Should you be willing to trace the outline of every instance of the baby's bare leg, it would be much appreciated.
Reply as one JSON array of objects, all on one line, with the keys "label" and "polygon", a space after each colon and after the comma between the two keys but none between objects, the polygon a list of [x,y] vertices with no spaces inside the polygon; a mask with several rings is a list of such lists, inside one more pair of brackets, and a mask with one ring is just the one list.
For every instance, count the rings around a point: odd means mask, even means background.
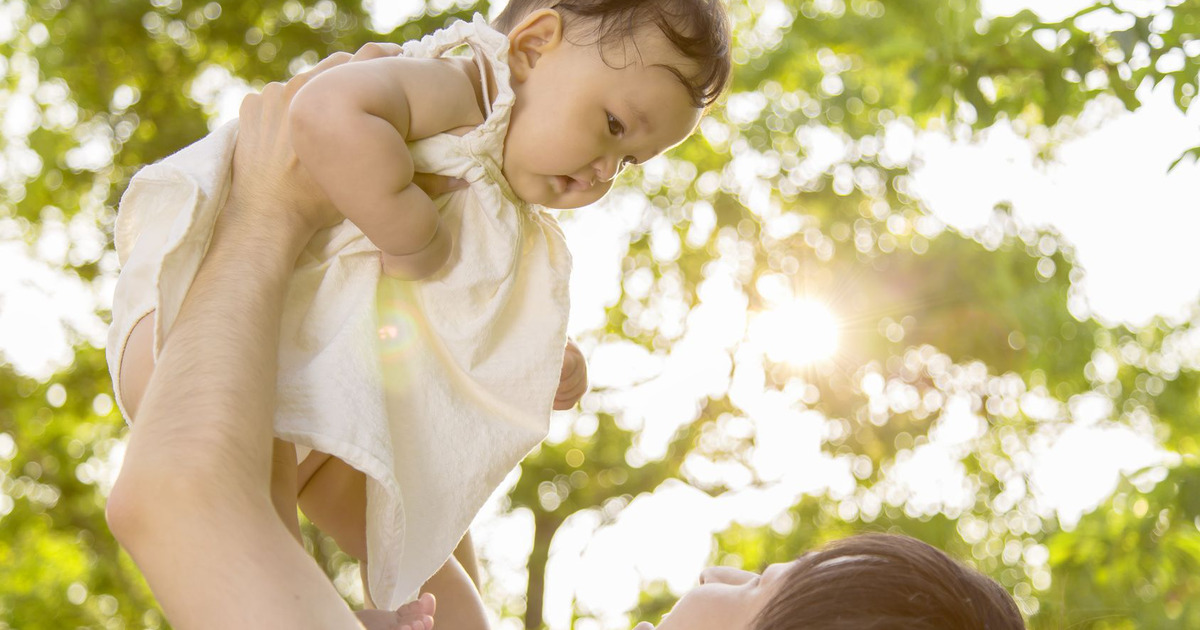
[{"label": "baby's bare leg", "polygon": [[[137,322],[129,336],[121,359],[119,384],[122,401],[131,420],[135,419],[148,383],[154,371],[153,339],[156,322],[156,312],[152,311]],[[275,438],[273,446],[271,481],[271,495],[274,506],[281,519],[298,542],[300,541],[300,529],[296,512],[297,494],[297,465],[294,445]]]},{"label": "baby's bare leg", "polygon": [[[420,620],[411,615],[413,603],[394,611],[376,610],[369,591],[367,576],[367,554],[365,534],[365,514],[366,508],[365,475],[338,458],[315,452],[302,466],[299,503],[306,516],[323,532],[333,538],[341,550],[358,560],[363,587],[364,609],[354,614],[370,630],[399,630],[407,626],[414,630],[426,629]],[[324,458],[318,463],[309,460],[314,458]]]},{"label": "baby's bare leg", "polygon": [[470,530],[464,534],[459,544],[454,551],[453,554],[466,573],[477,590],[481,588],[478,562]]},{"label": "baby's bare leg", "polygon": [[276,438],[273,444],[271,482],[271,496],[274,507],[283,522],[297,542],[302,542],[297,511],[297,466],[295,446],[291,443]]},{"label": "baby's bare leg", "polygon": [[365,475],[337,457],[328,457],[305,482],[299,493],[298,502],[308,519],[324,533],[332,537],[343,552],[363,562],[367,556],[365,536],[366,493]]},{"label": "baby's bare leg", "polygon": [[[304,462],[299,502],[306,516],[324,532],[332,537],[343,551],[359,560],[367,609],[355,614],[371,630],[394,629],[404,625],[395,621],[395,612],[368,610],[375,607],[371,601],[367,581],[367,553],[365,535],[366,496],[364,474],[337,458],[324,455],[327,459],[310,475],[306,474],[310,462]],[[422,588],[420,592],[434,595],[442,603],[438,625],[463,630],[484,630],[488,628],[486,614],[477,587],[478,579],[475,554],[469,533],[445,564]]]},{"label": "baby's bare leg", "polygon": [[421,593],[433,593],[441,605],[441,612],[438,617],[438,626],[460,630],[485,630],[489,628],[486,611],[479,592],[470,577],[453,554],[440,569],[422,586]]},{"label": "baby's bare leg", "polygon": [[137,416],[137,412],[154,368],[153,339],[156,319],[155,312],[151,311],[136,323],[126,342],[119,369],[119,393],[123,404],[131,420]]}]

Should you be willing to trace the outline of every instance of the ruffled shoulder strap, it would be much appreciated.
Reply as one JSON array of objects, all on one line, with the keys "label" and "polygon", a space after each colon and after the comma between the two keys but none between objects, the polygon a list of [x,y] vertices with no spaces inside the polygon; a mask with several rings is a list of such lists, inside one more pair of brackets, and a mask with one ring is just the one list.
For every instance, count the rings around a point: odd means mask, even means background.
[{"label": "ruffled shoulder strap", "polygon": [[[471,21],[458,21],[419,40],[411,41],[403,45],[403,55],[415,57],[440,57],[463,45],[470,46],[483,81],[483,94],[486,111],[484,122],[461,137],[456,136],[446,141],[482,167],[489,179],[497,184],[502,195],[518,205],[526,205],[515,196],[502,174],[503,149],[515,96],[511,86],[511,72],[508,64],[509,38],[491,27],[478,12]],[[489,82],[495,86],[495,95],[489,93]],[[492,81],[485,80],[490,74]]]},{"label": "ruffled shoulder strap", "polygon": [[482,85],[487,119],[492,119],[494,114],[509,110],[514,99],[510,84],[510,71],[507,64],[509,42],[507,37],[490,26],[480,13],[476,13],[470,21],[457,21],[418,40],[409,41],[403,45],[403,54],[412,57],[439,57],[463,45],[468,45],[475,54],[475,60],[481,71],[481,77],[491,76],[496,87],[496,95],[489,94],[489,81],[484,80]]}]

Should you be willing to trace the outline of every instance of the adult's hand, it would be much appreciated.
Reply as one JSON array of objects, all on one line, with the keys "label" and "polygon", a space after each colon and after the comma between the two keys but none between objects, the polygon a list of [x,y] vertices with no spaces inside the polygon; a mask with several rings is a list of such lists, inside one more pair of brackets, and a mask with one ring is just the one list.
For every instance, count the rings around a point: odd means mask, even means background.
[{"label": "adult's hand", "polygon": [[[228,206],[256,213],[272,213],[272,216],[260,217],[308,236],[343,219],[295,155],[291,144],[288,121],[288,110],[296,93],[316,76],[338,65],[398,54],[401,46],[395,44],[373,43],[363,46],[356,54],[336,53],[323,60],[314,67],[284,83],[270,83],[260,93],[248,95],[241,104],[238,140],[234,156],[230,197],[234,202]],[[439,176],[424,175],[414,178],[414,182],[432,197],[466,186],[463,181]]]},{"label": "adult's hand", "polygon": [[338,213],[298,160],[291,146],[287,115],[292,100],[301,87],[315,76],[333,67],[351,61],[349,53],[337,53],[327,58],[312,69],[295,77],[286,83],[270,83],[260,93],[248,95],[243,101],[239,113],[239,130],[233,163],[230,197],[225,212],[238,211],[255,215],[247,218],[262,218],[282,227],[288,227],[307,235],[338,220]]}]

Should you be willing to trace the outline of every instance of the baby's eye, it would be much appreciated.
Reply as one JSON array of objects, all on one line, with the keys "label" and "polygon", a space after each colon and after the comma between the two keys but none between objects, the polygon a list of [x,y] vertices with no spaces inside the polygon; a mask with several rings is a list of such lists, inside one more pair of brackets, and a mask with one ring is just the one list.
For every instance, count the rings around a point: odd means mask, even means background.
[{"label": "baby's eye", "polygon": [[621,121],[610,113],[606,112],[608,129],[611,134],[615,136],[620,136],[624,134],[625,128]]},{"label": "baby's eye", "polygon": [[621,161],[620,168],[622,169],[627,166],[632,165],[636,165],[640,162],[632,155],[628,155],[623,157]]}]

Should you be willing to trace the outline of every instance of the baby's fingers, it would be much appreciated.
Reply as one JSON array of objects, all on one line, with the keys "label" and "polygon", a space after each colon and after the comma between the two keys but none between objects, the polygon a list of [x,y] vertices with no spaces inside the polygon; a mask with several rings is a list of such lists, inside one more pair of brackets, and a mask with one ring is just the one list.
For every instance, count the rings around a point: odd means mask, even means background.
[{"label": "baby's fingers", "polygon": [[560,374],[560,381],[582,379],[586,384],[587,374],[587,364],[581,350],[574,341],[568,340],[565,350],[563,363]]}]

